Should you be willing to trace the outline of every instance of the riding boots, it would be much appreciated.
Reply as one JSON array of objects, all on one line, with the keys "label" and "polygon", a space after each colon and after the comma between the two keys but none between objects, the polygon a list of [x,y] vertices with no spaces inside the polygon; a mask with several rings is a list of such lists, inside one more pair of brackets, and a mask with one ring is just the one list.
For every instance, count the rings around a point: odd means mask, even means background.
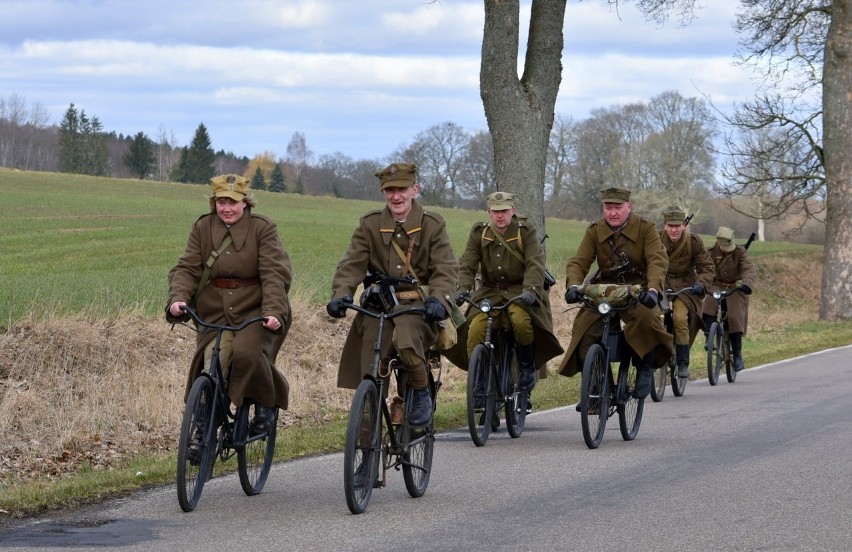
[{"label": "riding boots", "polygon": [[519,372],[519,379],[518,384],[520,388],[531,392],[536,383],[536,372],[534,362],[534,344],[523,345],[517,344],[516,349]]},{"label": "riding boots", "polygon": [[739,372],[744,368],[744,364],[742,356],[742,333],[731,333],[729,335],[734,364],[735,371]]},{"label": "riding boots", "polygon": [[679,378],[689,378],[690,346],[688,345],[675,344],[676,354],[677,376]]},{"label": "riding boots", "polygon": [[633,393],[634,398],[643,399],[649,395],[653,384],[653,364],[654,352],[652,351],[641,358],[637,364],[637,372],[635,386]]}]

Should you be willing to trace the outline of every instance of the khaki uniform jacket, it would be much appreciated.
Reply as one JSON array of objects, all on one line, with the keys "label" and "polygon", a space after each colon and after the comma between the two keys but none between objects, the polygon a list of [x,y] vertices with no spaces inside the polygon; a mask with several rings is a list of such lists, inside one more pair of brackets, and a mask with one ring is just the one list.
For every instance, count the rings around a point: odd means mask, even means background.
[{"label": "khaki uniform jacket", "polygon": [[[715,266],[715,276],[708,290],[708,294],[705,298],[703,313],[715,318],[717,306],[710,292],[717,290],[730,290],[744,283],[754,289],[757,273],[756,269],[748,257],[747,249],[739,245],[730,253],[724,252],[715,244],[708,252]],[[726,298],[729,333],[747,333],[749,297],[743,293],[736,293]]]},{"label": "khaki uniform jacket", "polygon": [[[185,251],[168,275],[169,288],[166,319],[172,322],[177,321],[168,312],[168,306],[177,301],[189,301],[196,290],[207,259],[230,231],[233,240],[213,264],[210,274],[211,283],[204,288],[196,300],[196,311],[204,321],[237,326],[249,318],[274,315],[282,324],[281,329],[273,332],[256,323],[235,335],[233,346],[233,366],[228,396],[238,406],[246,397],[265,405],[287,409],[289,387],[286,379],[275,366],[275,361],[292,321],[291,309],[288,295],[292,279],[291,263],[279,237],[275,223],[263,216],[253,214],[247,207],[242,217],[229,229],[214,212],[203,215],[192,225]],[[197,347],[187,381],[186,393],[203,368],[204,349],[215,336],[214,332],[201,330],[197,336]],[[223,290],[214,286],[211,281],[218,278],[260,278],[261,284]]]},{"label": "khaki uniform jacket", "polygon": [[[509,247],[519,255],[523,262],[507,250],[495,236],[493,228],[487,223],[477,223],[471,229],[465,250],[460,259],[459,289],[473,291],[476,274],[482,274],[482,287],[472,293],[472,299],[477,302],[486,298],[496,305],[501,305],[525,290],[533,292],[538,301],[529,311],[532,318],[535,349],[535,364],[539,371],[539,379],[546,376],[545,366],[548,361],[564,352],[553,332],[552,317],[548,293],[543,288],[545,264],[545,255],[534,228],[514,217],[502,237]],[[468,306],[465,323],[458,328],[459,337],[457,345],[444,353],[448,359],[463,370],[467,370],[469,363],[467,351],[467,330],[470,320],[481,311]]]},{"label": "khaki uniform jacket", "polygon": [[[715,266],[701,238],[685,230],[677,243],[673,244],[666,231],[662,230],[660,234],[660,238],[669,260],[669,266],[666,278],[666,289],[677,291],[691,286],[696,282],[700,282],[707,291],[715,275]],[[685,304],[688,310],[689,337],[691,346],[698,332],[703,330],[703,323],[701,317],[703,306],[704,296],[697,296],[688,291],[677,295],[676,300],[681,301]]]},{"label": "khaki uniform jacket", "polygon": [[[566,264],[566,289],[572,285],[582,285],[593,263],[598,262],[599,272],[592,281],[602,283],[639,284],[663,292],[668,265],[668,259],[655,224],[647,219],[631,213],[620,232],[613,231],[603,218],[588,226],[575,255]],[[664,365],[673,354],[673,338],[665,330],[660,318],[661,312],[659,308],[649,309],[641,305],[637,305],[622,315],[626,340],[636,354],[642,357],[653,350],[655,368]],[[571,342],[560,367],[560,374],[571,376],[582,370],[577,349],[582,336],[602,319],[598,313],[582,307],[574,320]],[[620,263],[617,252],[624,252],[636,269],[629,274],[619,275],[612,270]],[[594,332],[602,331],[602,326]]]},{"label": "khaki uniform jacket", "polygon": [[[332,282],[332,298],[347,296],[353,297],[368,272],[400,277],[405,275],[405,263],[390,242],[394,239],[406,255],[411,244],[411,270],[422,285],[429,286],[429,293],[441,301],[449,314],[458,278],[458,262],[452,250],[444,219],[437,213],[425,211],[418,201],[414,200],[411,211],[404,223],[398,224],[387,207],[367,213],[360,221],[352,236],[350,244],[339,263]],[[358,313],[353,320],[340,359],[337,385],[344,388],[357,388],[365,374],[369,372],[377,330],[375,321]],[[434,345],[437,337],[436,323],[428,324],[424,322],[414,334],[396,335],[397,343],[402,347],[411,347],[424,359],[427,350]],[[383,356],[389,353],[392,340],[385,338]],[[423,306],[423,300],[412,300],[404,306]],[[388,321],[385,328],[393,327],[393,321]]]}]

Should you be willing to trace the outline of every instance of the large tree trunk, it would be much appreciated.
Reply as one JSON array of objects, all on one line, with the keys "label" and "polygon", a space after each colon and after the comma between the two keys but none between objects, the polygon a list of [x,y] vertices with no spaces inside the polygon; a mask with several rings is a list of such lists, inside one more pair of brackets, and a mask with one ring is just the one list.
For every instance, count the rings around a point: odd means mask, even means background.
[{"label": "large tree trunk", "polygon": [[561,81],[563,40],[562,29],[566,4],[566,0],[532,0],[530,30],[523,75],[518,79],[519,23],[520,0],[485,0],[485,20],[481,61],[480,88],[486,116],[493,143],[497,189],[516,193],[518,211],[535,226],[540,236],[544,236],[544,186],[547,149],[554,118],[555,103]]},{"label": "large tree trunk", "polygon": [[852,128],[852,14],[850,10],[850,0],[833,0],[831,4],[831,21],[826,42],[823,73],[824,161],[827,192],[827,208],[824,270],[823,268],[820,314],[820,320],[852,319],[852,223]]}]

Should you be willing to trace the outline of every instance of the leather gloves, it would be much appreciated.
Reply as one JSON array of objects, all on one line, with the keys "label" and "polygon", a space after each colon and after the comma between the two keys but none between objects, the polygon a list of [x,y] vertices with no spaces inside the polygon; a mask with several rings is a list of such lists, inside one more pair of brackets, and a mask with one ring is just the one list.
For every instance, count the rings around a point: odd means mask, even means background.
[{"label": "leather gloves", "polygon": [[691,289],[691,293],[695,295],[703,295],[704,293],[704,288],[702,284],[698,282],[696,282],[692,284]]},{"label": "leather gloves", "polygon": [[457,306],[462,306],[466,299],[470,298],[471,292],[467,290],[458,290],[454,296],[454,301]]},{"label": "leather gloves", "polygon": [[431,296],[427,298],[424,306],[425,308],[425,319],[429,322],[436,322],[444,319],[447,317],[447,313],[446,309],[443,305],[437,298]]},{"label": "leather gloves", "polygon": [[658,296],[656,291],[652,290],[648,290],[641,292],[638,298],[639,302],[644,306],[648,308],[653,308],[657,305],[658,301]]},{"label": "leather gloves", "polygon": [[578,290],[578,286],[572,285],[567,289],[564,297],[567,304],[571,304],[580,302],[579,292]]},{"label": "leather gloves", "polygon": [[752,293],[752,289],[749,285],[744,283],[740,285],[740,287],[741,291],[747,295],[751,295]]},{"label": "leather gloves", "polygon": [[521,293],[519,301],[524,305],[528,307],[535,305],[536,300],[535,296],[530,290],[525,290]]},{"label": "leather gloves", "polygon": [[346,314],[346,304],[353,304],[353,298],[347,295],[345,296],[332,299],[326,306],[327,313],[332,317],[337,318],[343,318]]}]

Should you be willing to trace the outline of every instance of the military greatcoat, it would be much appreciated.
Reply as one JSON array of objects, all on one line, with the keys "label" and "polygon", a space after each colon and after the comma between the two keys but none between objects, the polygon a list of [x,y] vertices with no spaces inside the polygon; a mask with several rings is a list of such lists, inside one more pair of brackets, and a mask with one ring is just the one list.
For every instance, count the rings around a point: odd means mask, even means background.
[{"label": "military greatcoat", "polygon": [[[716,317],[717,304],[710,292],[717,290],[729,290],[745,283],[753,289],[757,276],[757,271],[749,258],[746,248],[738,245],[732,252],[724,252],[716,243],[708,252],[715,266],[715,276],[708,290],[708,294],[704,299],[703,314]],[[747,333],[749,297],[743,293],[735,293],[726,298],[729,333]]]},{"label": "military greatcoat", "polygon": [[[515,217],[503,234],[504,241],[518,256],[508,251],[496,237],[494,228],[488,223],[477,223],[471,229],[465,250],[460,259],[459,289],[472,291],[477,274],[482,275],[482,284],[480,288],[472,292],[472,299],[477,302],[486,298],[496,305],[500,305],[527,289],[536,296],[537,303],[529,309],[533,325],[535,352],[535,365],[539,370],[539,379],[546,377],[546,362],[564,352],[553,332],[552,317],[548,293],[543,287],[545,264],[545,256],[534,228]],[[462,369],[467,370],[469,362],[467,347],[467,324],[481,311],[468,307],[465,324],[458,328],[459,337],[457,345],[445,353],[448,359]]]},{"label": "military greatcoat", "polygon": [[[402,259],[391,243],[396,242],[407,257],[410,249],[410,269],[421,284],[428,287],[430,295],[440,300],[449,312],[458,277],[458,262],[452,250],[444,219],[437,213],[425,211],[419,202],[414,199],[411,211],[404,222],[396,222],[387,205],[381,210],[371,211],[362,217],[352,236],[350,244],[339,263],[332,284],[332,298],[347,296],[353,297],[368,272],[399,277],[406,275],[406,261]],[[370,368],[377,331],[377,322],[359,313],[353,319],[340,359],[337,385],[344,388],[356,388]],[[415,324],[416,331],[396,332],[393,337],[399,347],[411,348],[423,359],[426,355],[426,351],[436,343],[438,329],[436,323],[427,323],[418,315],[421,324]],[[392,347],[390,336],[395,325],[394,319],[385,323],[386,334],[383,340],[383,356],[388,356]],[[424,305],[421,299],[401,301],[403,307]],[[396,291],[409,291],[399,287]]]},{"label": "military greatcoat", "polygon": [[[701,238],[691,234],[688,230],[684,230],[679,240],[674,245],[666,231],[662,230],[660,234],[660,238],[669,260],[669,265],[666,277],[666,288],[676,291],[690,287],[696,282],[700,283],[707,291],[715,275],[715,267]],[[703,306],[703,296],[697,296],[688,291],[677,295],[676,300],[683,302],[689,313],[688,317],[689,331],[689,344],[692,344],[697,333],[703,329],[701,314]]]},{"label": "military greatcoat", "polygon": [[[253,214],[247,206],[243,216],[229,229],[215,213],[204,214],[193,224],[185,250],[177,264],[169,273],[169,295],[166,308],[167,320],[176,321],[168,312],[168,306],[177,301],[189,302],[198,287],[204,267],[211,253],[217,249],[229,232],[233,242],[219,255],[210,272],[210,284],[203,289],[196,299],[196,311],[203,320],[219,324],[238,325],[250,318],[261,316],[276,316],[283,326],[273,332],[255,323],[234,335],[231,378],[228,393],[234,404],[239,405],[248,397],[265,406],[287,409],[289,386],[287,380],[275,366],[275,361],[292,321],[291,309],[288,295],[292,279],[291,263],[279,237],[275,223],[266,217]],[[187,381],[186,393],[203,369],[205,349],[216,333],[200,329],[197,338],[197,347]],[[223,289],[212,284],[214,279],[260,279],[259,284]]]},{"label": "military greatcoat", "polygon": [[[575,255],[566,264],[566,287],[582,284],[593,263],[597,262],[599,270],[592,279],[593,283],[639,284],[663,292],[668,264],[668,259],[654,223],[632,212],[625,223],[619,231],[612,229],[603,218],[588,226]],[[653,351],[654,355],[653,367],[662,367],[673,354],[673,338],[666,331],[661,320],[659,307],[649,308],[638,304],[631,309],[621,314],[626,340],[635,353],[641,357]],[[583,335],[601,337],[603,324],[599,313],[582,307],[574,320],[571,342],[560,367],[560,374],[571,377],[582,369],[579,347]],[[621,268],[626,260],[630,262],[626,267]]]}]

